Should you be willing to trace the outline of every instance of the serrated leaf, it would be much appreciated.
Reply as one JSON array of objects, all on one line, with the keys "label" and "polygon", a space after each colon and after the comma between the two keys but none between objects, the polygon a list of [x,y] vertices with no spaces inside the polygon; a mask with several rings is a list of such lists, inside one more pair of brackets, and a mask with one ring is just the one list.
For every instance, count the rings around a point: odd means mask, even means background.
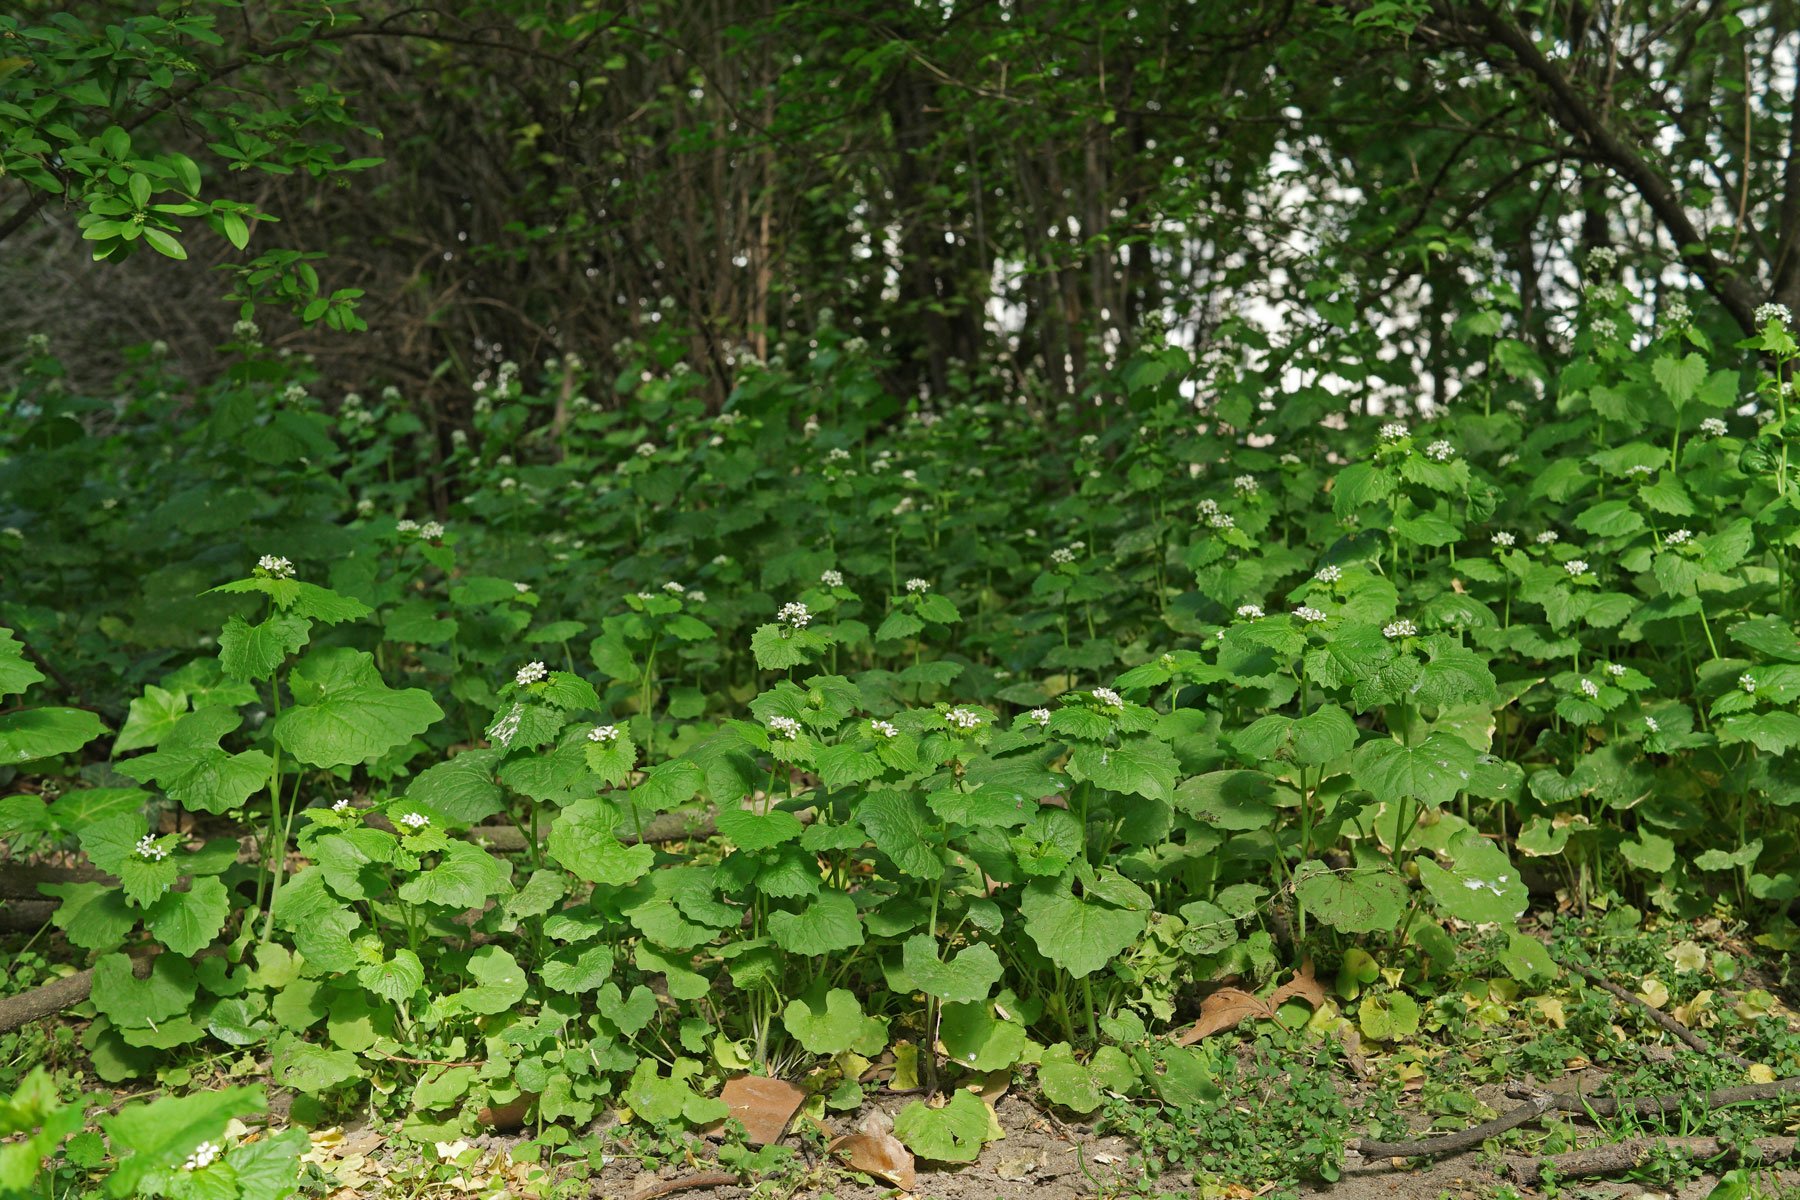
[{"label": "serrated leaf", "polygon": [[916,1099],[895,1117],[894,1135],[909,1149],[921,1157],[944,1162],[974,1162],[979,1156],[982,1146],[989,1137],[991,1114],[986,1104],[972,1092],[958,1089],[945,1107],[935,1109]]},{"label": "serrated leaf", "polygon": [[314,650],[294,666],[290,678],[297,703],[278,718],[273,729],[278,744],[305,764],[326,767],[354,765],[385,754],[423,732],[443,716],[442,710],[423,689],[392,690],[382,681],[371,654],[347,648]]},{"label": "serrated leaf", "polygon": [[776,944],[789,953],[817,957],[854,949],[864,942],[863,928],[853,900],[843,892],[825,891],[798,912],[779,910],[768,915],[767,927]]},{"label": "serrated leaf", "polygon": [[585,881],[619,887],[629,885],[649,871],[655,856],[651,846],[640,844],[626,847],[615,834],[622,818],[615,806],[596,797],[588,797],[566,807],[557,816],[548,839],[548,850],[556,862]]}]

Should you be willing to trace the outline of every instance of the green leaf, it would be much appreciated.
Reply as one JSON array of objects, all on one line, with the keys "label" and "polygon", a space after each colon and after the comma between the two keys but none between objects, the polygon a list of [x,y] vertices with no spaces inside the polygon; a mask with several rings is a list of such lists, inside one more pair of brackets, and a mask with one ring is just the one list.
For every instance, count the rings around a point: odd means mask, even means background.
[{"label": "green leaf", "polygon": [[511,1011],[524,997],[528,989],[526,973],[510,953],[501,947],[490,945],[477,948],[469,957],[467,969],[477,985],[455,993],[453,998],[460,1007],[473,1012],[492,1015]]},{"label": "green leaf", "polygon": [[357,980],[364,988],[397,1004],[407,1004],[424,983],[424,968],[418,956],[409,949],[397,949],[390,959],[361,965],[356,972]]},{"label": "green leaf", "polygon": [[16,639],[11,629],[0,627],[0,696],[23,693],[32,685],[42,681],[45,677],[32,662],[27,659],[24,645]]},{"label": "green leaf", "polygon": [[95,963],[91,996],[96,1008],[124,1028],[146,1028],[185,1012],[194,999],[197,985],[193,970],[186,960],[175,954],[158,954],[145,978],[139,980],[134,973],[132,960],[125,954],[114,953],[104,956]]},{"label": "green leaf", "polygon": [[994,950],[985,943],[977,943],[964,948],[946,961],[940,959],[937,939],[931,933],[919,933],[903,942],[900,969],[890,981],[902,989],[922,991],[944,1003],[970,1003],[986,1000],[1003,975],[1003,968]]},{"label": "green leaf", "polygon": [[421,689],[396,690],[386,687],[369,653],[347,648],[315,650],[295,665],[289,678],[298,704],[284,711],[273,727],[277,743],[305,764],[326,767],[354,765],[381,756],[413,739],[444,715],[436,703]]},{"label": "green leaf", "polygon": [[612,737],[598,742],[585,735],[585,759],[588,769],[596,775],[604,787],[617,787],[627,780],[636,763],[637,749],[628,730],[623,726],[607,726],[613,730]]},{"label": "green leaf", "polygon": [[509,888],[510,866],[487,851],[467,842],[453,841],[441,851],[438,863],[404,883],[398,893],[401,899],[410,903],[435,903],[459,910],[482,907],[488,897],[504,894]]},{"label": "green leaf", "polygon": [[1697,354],[1691,353],[1680,359],[1666,353],[1654,360],[1651,366],[1652,375],[1670,401],[1679,408],[1695,395],[1706,376],[1706,362]]},{"label": "green leaf", "polygon": [[356,1056],[348,1051],[333,1049],[304,1041],[293,1035],[284,1033],[277,1038],[272,1051],[271,1077],[276,1084],[314,1095],[361,1077],[363,1073]]},{"label": "green leaf", "polygon": [[854,901],[845,893],[826,890],[799,912],[775,911],[768,916],[767,927],[776,944],[789,953],[817,957],[854,949],[863,943],[864,933]]},{"label": "green leaf", "polygon": [[629,885],[650,870],[655,858],[654,850],[644,843],[625,847],[614,833],[622,819],[615,806],[597,797],[588,797],[567,806],[558,815],[549,833],[548,848],[554,860],[583,880],[618,887]]},{"label": "green leaf", "polygon": [[1175,807],[1211,827],[1228,831],[1245,831],[1269,828],[1275,821],[1279,804],[1299,801],[1298,793],[1282,782],[1257,770],[1216,771],[1183,781],[1173,797]]},{"label": "green leaf", "polygon": [[1358,1016],[1359,1026],[1364,1036],[1376,1041],[1392,1041],[1413,1037],[1419,1030],[1421,1013],[1418,1003],[1409,996],[1400,992],[1388,992],[1365,998],[1361,1004]]},{"label": "green leaf", "polygon": [[1513,920],[1526,910],[1528,892],[1517,870],[1501,848],[1467,828],[1452,838],[1445,850],[1453,865],[1447,870],[1425,855],[1415,859],[1422,880],[1440,911],[1453,918],[1476,924],[1499,923]]},{"label": "green leaf", "polygon": [[117,947],[137,924],[138,914],[128,907],[121,889],[98,883],[73,883],[69,884],[39,884],[39,892],[62,900],[52,917],[53,923],[65,933],[71,943],[85,950],[108,950]]},{"label": "green leaf", "polygon": [[187,892],[170,891],[150,905],[145,915],[146,925],[153,936],[172,952],[190,959],[211,942],[223,926],[229,912],[229,900],[225,886],[216,877],[206,876],[193,879]]},{"label": "green leaf", "polygon": [[1476,764],[1476,751],[1466,742],[1445,732],[1432,732],[1419,745],[1410,747],[1393,740],[1376,740],[1363,745],[1356,752],[1351,774],[1357,783],[1381,801],[1392,803],[1409,796],[1434,808],[1450,802],[1459,790],[1467,788]]},{"label": "green leaf", "polygon": [[595,990],[611,979],[615,955],[609,947],[596,945],[563,950],[550,957],[541,968],[541,976],[545,985],[557,991],[573,994]]},{"label": "green leaf", "polygon": [[31,709],[0,715],[0,762],[9,765],[37,760],[73,752],[106,732],[106,728],[95,714],[82,709],[52,707]]},{"label": "green leaf", "polygon": [[998,1018],[991,1005],[984,1003],[946,1004],[942,1011],[939,1033],[940,1039],[948,1055],[964,1069],[985,1073],[1009,1068],[1020,1060],[1027,1048],[1027,1037],[1023,1024]]},{"label": "green leaf", "polygon": [[265,1111],[266,1103],[261,1089],[243,1085],[124,1106],[117,1114],[100,1117],[118,1165],[105,1181],[108,1196],[125,1197],[141,1194],[140,1184],[152,1171],[176,1171],[202,1141],[219,1141],[229,1120]]},{"label": "green leaf", "polygon": [[310,637],[310,621],[288,613],[276,613],[254,626],[235,616],[229,617],[219,636],[219,665],[226,676],[242,681],[259,681],[269,679],[286,659],[306,645]]},{"label": "green leaf", "polygon": [[189,701],[186,692],[172,691],[151,685],[146,687],[144,695],[130,702],[127,718],[115,740],[112,753],[115,757],[126,752],[155,746],[188,713]]},{"label": "green leaf", "polygon": [[895,1118],[894,1135],[909,1149],[921,1157],[937,1161],[966,1163],[975,1161],[989,1135],[991,1114],[986,1104],[972,1092],[958,1089],[944,1108],[933,1109],[918,1099],[906,1106]]},{"label": "green leaf", "polygon": [[846,989],[834,988],[826,991],[821,980],[802,998],[791,1001],[783,1011],[783,1026],[809,1053],[830,1056],[849,1050],[856,1044],[863,1029],[864,1014],[855,994]]},{"label": "green leaf", "polygon": [[1177,761],[1168,746],[1155,738],[1133,738],[1115,746],[1080,745],[1073,750],[1070,763],[1071,774],[1112,792],[1135,794],[1154,800],[1169,800],[1175,788]]},{"label": "green leaf", "polygon": [[1041,953],[1078,979],[1099,970],[1136,942],[1147,925],[1150,906],[1147,897],[1126,907],[1103,901],[1091,884],[1080,897],[1073,893],[1068,876],[1058,879],[1035,878],[1024,892],[1020,906],[1026,929]]},{"label": "green leaf", "polygon": [[941,877],[944,870],[943,862],[926,835],[929,824],[926,811],[916,796],[911,793],[885,791],[869,794],[857,809],[857,820],[867,832],[878,849],[889,857],[904,876],[932,881]]},{"label": "green leaf", "polygon": [[227,708],[207,707],[181,718],[163,738],[155,752],[119,763],[116,769],[131,779],[158,784],[169,797],[187,809],[219,814],[242,805],[249,795],[268,785],[272,763],[270,757],[260,750],[246,750],[233,755],[219,747],[220,738],[240,727],[243,718]]},{"label": "green leaf", "polygon": [[1308,913],[1334,928],[1347,933],[1363,933],[1397,928],[1406,908],[1408,890],[1404,881],[1389,868],[1356,868],[1334,870],[1315,859],[1300,864],[1295,873],[1295,893]]}]

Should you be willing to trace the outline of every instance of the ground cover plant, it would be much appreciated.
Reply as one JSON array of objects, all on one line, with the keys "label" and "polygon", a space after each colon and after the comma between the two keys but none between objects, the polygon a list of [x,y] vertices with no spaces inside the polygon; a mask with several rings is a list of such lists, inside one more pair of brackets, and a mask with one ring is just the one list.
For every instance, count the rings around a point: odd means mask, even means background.
[{"label": "ground cover plant", "polygon": [[33,5],[0,19],[0,274],[41,302],[0,316],[0,1197],[884,1195],[1242,1197],[1366,1186],[1556,1195],[1596,1175],[1735,1198],[1790,1191],[1800,1056],[1790,963],[1800,889],[1800,413],[1794,406],[1800,215],[1785,10],[1661,4],[1611,16],[1482,5],[1204,6],[1070,6],[896,15],[888,5],[736,11],[337,7]]}]

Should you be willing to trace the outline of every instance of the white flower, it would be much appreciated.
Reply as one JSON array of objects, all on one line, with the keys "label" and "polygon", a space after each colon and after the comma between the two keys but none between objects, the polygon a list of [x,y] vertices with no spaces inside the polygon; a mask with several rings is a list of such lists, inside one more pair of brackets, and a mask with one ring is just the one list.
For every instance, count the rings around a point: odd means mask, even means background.
[{"label": "white flower", "polygon": [[1759,305],[1753,312],[1753,322],[1759,329],[1772,321],[1786,327],[1792,323],[1792,313],[1786,305],[1772,302]]},{"label": "white flower", "polygon": [[1224,530],[1234,528],[1235,524],[1234,518],[1228,514],[1216,513],[1208,516],[1207,523],[1211,528]]},{"label": "white flower", "polygon": [[1083,434],[1080,440],[1080,444],[1084,447],[1090,447],[1096,444],[1099,439],[1097,434]]},{"label": "white flower", "polygon": [[1699,427],[1702,434],[1712,437],[1724,437],[1728,432],[1728,426],[1723,419],[1716,417],[1710,417],[1702,420]]},{"label": "white flower", "polygon": [[521,594],[530,593],[531,587],[528,583],[515,581],[513,585],[516,593]]},{"label": "white flower", "polygon": [[416,812],[408,812],[399,817],[399,823],[415,831],[424,828],[430,824],[429,818],[423,814]]},{"label": "white flower", "polygon": [[1290,453],[1281,454],[1278,460],[1281,465],[1300,465],[1303,460],[1296,454]]},{"label": "white flower", "polygon": [[800,602],[789,602],[781,607],[777,615],[777,622],[787,625],[796,630],[803,629],[811,622],[811,615],[807,605]]},{"label": "white flower", "polygon": [[1589,272],[1595,274],[1609,272],[1617,265],[1617,252],[1610,247],[1600,246],[1590,250],[1587,261]]},{"label": "white flower", "polygon": [[587,736],[591,742],[603,744],[610,743],[616,740],[619,735],[619,731],[615,725],[599,725],[590,730]]},{"label": "white flower", "polygon": [[1538,534],[1535,539],[1537,544],[1544,545],[1556,543],[1559,539],[1559,535],[1556,531],[1546,530]]},{"label": "white flower", "polygon": [[1692,539],[1693,535],[1691,530],[1684,528],[1670,533],[1665,540],[1666,544],[1672,546],[1678,546],[1686,543]]},{"label": "white flower", "polygon": [[1652,733],[1659,732],[1660,726],[1657,720],[1653,717],[1649,716],[1645,716],[1643,720],[1646,730]]},{"label": "white flower", "polygon": [[732,561],[731,557],[722,553],[715,555],[711,561],[711,565],[716,566],[722,566],[729,565]]},{"label": "white flower", "polygon": [[1738,682],[1739,687],[1745,692],[1749,694],[1754,694],[1757,687],[1756,679],[1748,672],[1740,675]]},{"label": "white flower", "polygon": [[1302,605],[1293,611],[1293,615],[1304,622],[1313,623],[1321,622],[1327,619],[1327,615],[1322,611],[1316,608]]},{"label": "white flower", "polygon": [[964,730],[972,730],[978,728],[982,723],[982,719],[979,713],[963,707],[958,707],[950,710],[944,715],[947,723],[956,728]]},{"label": "white flower", "polygon": [[1313,576],[1315,581],[1323,583],[1334,583],[1340,580],[1342,575],[1341,567],[1334,565],[1327,565],[1318,569]]},{"label": "white flower", "polygon": [[514,703],[505,716],[496,721],[489,731],[489,735],[493,741],[503,747],[508,747],[520,728],[523,712],[523,704]]},{"label": "white flower", "polygon": [[211,1165],[221,1153],[221,1146],[210,1141],[202,1141],[182,1164],[182,1169],[190,1172],[203,1169]]},{"label": "white flower", "polygon": [[1385,441],[1395,441],[1407,437],[1410,430],[1405,423],[1397,421],[1384,423],[1380,428],[1379,433],[1380,438]]},{"label": "white flower", "polygon": [[688,603],[696,605],[705,603],[707,598],[705,592],[700,590],[690,590],[685,595],[685,599]]},{"label": "white flower", "polygon": [[349,797],[338,799],[331,807],[331,811],[336,812],[343,812],[347,810],[352,806]]},{"label": "white flower", "polygon": [[917,481],[917,472],[913,469],[906,469],[902,471],[902,478],[908,481]]},{"label": "white flower", "polygon": [[1097,687],[1092,689],[1090,694],[1097,700],[1108,707],[1123,708],[1123,700],[1117,692],[1111,689],[1102,687]]},{"label": "white flower", "polygon": [[1053,563],[1060,564],[1072,564],[1075,560],[1075,553],[1070,548],[1060,547],[1051,551],[1050,558]]},{"label": "white flower", "polygon": [[1390,639],[1394,639],[1416,635],[1418,631],[1416,625],[1412,620],[1403,618],[1390,623],[1383,628],[1383,635]]},{"label": "white flower", "polygon": [[1615,663],[1608,663],[1605,668],[1606,672],[1614,678],[1621,678],[1627,673],[1627,669],[1624,665]]},{"label": "white flower", "polygon": [[913,510],[915,506],[914,497],[910,496],[903,496],[891,511],[891,515],[902,515]]},{"label": "white flower", "polygon": [[1578,577],[1586,573],[1589,569],[1588,561],[1578,558],[1567,561],[1564,565],[1568,574],[1573,577]]},{"label": "white flower", "polygon": [[446,531],[444,525],[436,521],[429,521],[419,526],[418,531],[419,537],[424,540],[437,540],[443,537]]},{"label": "white flower", "polygon": [[1238,492],[1246,495],[1255,493],[1260,486],[1254,475],[1244,474],[1236,477],[1233,481],[1234,489]]},{"label": "white flower", "polygon": [[637,446],[635,452],[639,457],[647,458],[652,456],[657,452],[657,448],[654,443],[646,441]]},{"label": "white flower", "polygon": [[1579,680],[1580,691],[1589,698],[1597,698],[1599,694],[1599,686],[1590,678],[1584,677]]},{"label": "white flower", "polygon": [[1207,498],[1198,502],[1197,507],[1197,515],[1209,516],[1215,514],[1219,511],[1217,501]]},{"label": "white flower", "polygon": [[1669,324],[1675,326],[1686,326],[1691,320],[1691,309],[1685,300],[1680,297],[1675,297],[1666,304],[1664,314],[1664,320]]},{"label": "white flower", "polygon": [[821,573],[820,581],[825,587],[836,588],[844,586],[844,576],[836,569],[827,569]]},{"label": "white flower", "polygon": [[1426,447],[1424,452],[1428,458],[1438,462],[1447,462],[1454,456],[1455,452],[1453,445],[1447,440],[1439,439],[1432,442]]},{"label": "white flower", "polygon": [[138,857],[150,862],[159,862],[167,858],[169,851],[157,845],[154,835],[146,834],[137,843],[134,851]]},{"label": "white flower", "polygon": [[1252,620],[1262,618],[1265,614],[1261,606],[1253,603],[1247,603],[1237,607],[1236,614],[1239,618]]},{"label": "white flower", "polygon": [[906,591],[910,594],[917,594],[929,591],[931,586],[930,582],[922,578],[915,577],[907,580],[905,584]]},{"label": "white flower", "polygon": [[509,491],[517,488],[517,479],[510,477],[505,477],[500,480],[499,487],[504,491]]},{"label": "white flower", "polygon": [[541,661],[533,661],[518,670],[515,677],[516,685],[523,686],[533,684],[547,678],[548,670],[546,664]]},{"label": "white flower", "polygon": [[843,448],[833,448],[826,454],[826,460],[828,463],[833,462],[848,461],[852,457],[849,451]]},{"label": "white flower", "polygon": [[292,578],[295,572],[292,564],[288,558],[270,555],[263,555],[259,559],[257,564],[258,568],[270,576],[276,578]]},{"label": "white flower", "polygon": [[1501,547],[1510,547],[1516,545],[1516,537],[1513,533],[1505,531],[1498,531],[1493,534],[1491,540],[1494,545]]},{"label": "white flower", "polygon": [[1041,726],[1047,726],[1052,714],[1048,708],[1033,708],[1027,715],[1027,718]]},{"label": "white flower", "polygon": [[372,515],[375,510],[375,504],[373,500],[368,498],[359,499],[356,505],[356,512],[359,517],[367,518]]},{"label": "white flower", "polygon": [[798,721],[790,717],[777,714],[768,718],[767,725],[771,732],[791,740],[795,740],[800,732],[800,727]]},{"label": "white flower", "polygon": [[678,582],[674,581],[666,581],[662,587],[663,592],[673,595],[679,595],[685,592],[684,586]]},{"label": "white flower", "polygon": [[885,738],[892,739],[898,735],[898,729],[890,722],[883,720],[871,719],[869,723],[870,729],[875,733]]}]

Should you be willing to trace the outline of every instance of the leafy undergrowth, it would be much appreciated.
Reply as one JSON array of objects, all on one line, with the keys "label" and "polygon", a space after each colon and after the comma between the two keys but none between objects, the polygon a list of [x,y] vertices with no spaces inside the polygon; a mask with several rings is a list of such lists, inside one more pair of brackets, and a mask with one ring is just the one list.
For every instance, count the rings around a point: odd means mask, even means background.
[{"label": "leafy undergrowth", "polygon": [[[1098,1122],[1141,1146],[1143,1179],[1189,1174],[1203,1187],[1292,1187],[1339,1172],[1351,1142],[1490,1116],[1500,1085],[1593,1071],[1633,1095],[1791,1075],[1797,1048],[1778,995],[1794,935],[1800,742],[1795,425],[1777,372],[1796,352],[1780,313],[1737,351],[1714,348],[1688,323],[1634,335],[1626,296],[1598,285],[1566,362],[1505,341],[1452,408],[1405,421],[1345,411],[1344,397],[1158,347],[1098,384],[1091,403],[1042,406],[968,396],[910,409],[883,395],[863,349],[825,330],[801,363],[748,365],[725,412],[709,414],[669,337],[617,382],[556,362],[533,389],[506,363],[478,391],[471,423],[437,441],[398,392],[319,404],[303,367],[239,344],[233,370],[178,409],[153,357],[110,398],[69,395],[47,351],[5,406],[2,692],[24,700],[0,717],[0,825],[14,862],[67,869],[9,894],[55,913],[11,943],[9,994],[91,965],[88,1000],[7,1034],[0,1187],[260,1200],[325,1183],[326,1129],[377,1128],[408,1194],[446,1186],[548,1193],[631,1146],[751,1176],[819,1180],[856,1163],[891,1182],[998,1154],[997,1096],[1030,1096],[1055,1122]],[[787,1145],[706,1148],[746,1076],[792,1083]],[[1668,1049],[1638,1007],[1569,974],[1588,963],[1749,1062]],[[1780,1112],[1696,1107],[1681,1132],[1779,1129]],[[1548,1120],[1507,1133],[1508,1145],[1545,1154],[1575,1143],[1577,1124]],[[517,1163],[473,1182],[479,1137],[518,1125]],[[260,1137],[245,1132],[275,1097],[286,1115]],[[114,1087],[97,1117],[83,1093]]]}]

